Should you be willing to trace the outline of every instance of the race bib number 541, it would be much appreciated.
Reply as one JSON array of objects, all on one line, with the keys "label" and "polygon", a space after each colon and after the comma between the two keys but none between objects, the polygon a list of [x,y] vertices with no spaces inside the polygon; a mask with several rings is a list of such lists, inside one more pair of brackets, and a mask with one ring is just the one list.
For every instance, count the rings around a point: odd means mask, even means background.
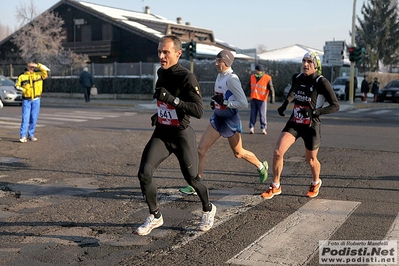
[{"label": "race bib number 541", "polygon": [[179,122],[175,107],[169,104],[159,101],[157,101],[158,117],[158,123],[169,126],[179,126]]}]

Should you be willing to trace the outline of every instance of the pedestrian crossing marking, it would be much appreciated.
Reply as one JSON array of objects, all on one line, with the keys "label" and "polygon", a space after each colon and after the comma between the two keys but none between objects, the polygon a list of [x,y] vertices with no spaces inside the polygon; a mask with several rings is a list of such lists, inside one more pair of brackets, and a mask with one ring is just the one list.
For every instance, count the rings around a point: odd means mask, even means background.
[{"label": "pedestrian crossing marking", "polygon": [[[46,114],[43,116],[48,117],[59,117],[76,118],[82,118],[82,116],[80,115],[73,115],[73,113],[71,114]],[[84,118],[88,119],[99,120],[103,119],[103,116],[87,116]]]},{"label": "pedestrian crossing marking", "polygon": [[361,113],[372,110],[373,109],[365,108],[363,109],[357,109],[349,111],[347,112],[349,113],[356,114],[357,113]]},{"label": "pedestrian crossing marking", "polygon": [[[74,111],[70,113],[50,113],[52,114],[44,113],[40,113],[38,118],[37,127],[43,127],[46,125],[60,125],[66,122],[86,122],[89,120],[100,120],[106,118],[115,118],[123,116],[132,116],[138,114],[134,112],[108,113],[106,112],[96,112],[78,111]],[[4,129],[15,129],[20,128],[21,118],[20,116],[16,117],[2,117],[0,120],[0,127]]]},{"label": "pedestrian crossing marking", "polygon": [[52,120],[61,121],[78,122],[85,122],[88,120],[86,119],[77,119],[61,117],[53,117],[45,115],[41,115],[43,116],[40,116],[38,120],[40,120],[40,118],[42,118],[46,120]]},{"label": "pedestrian crossing marking", "polygon": [[[395,219],[393,223],[387,233],[384,239],[385,240],[396,240],[398,243],[399,239],[399,214],[398,214]],[[399,259],[399,253],[398,251],[397,258],[397,262]]]},{"label": "pedestrian crossing marking", "polygon": [[281,265],[282,260],[287,265],[305,265],[317,252],[319,240],[327,240],[346,220],[351,214],[360,204],[360,202],[317,199],[313,199],[301,207],[250,245],[228,261],[226,263],[242,265],[270,265]]},{"label": "pedestrian crossing marking", "polygon": [[5,125],[12,125],[10,126],[14,125],[18,125],[19,127],[20,123],[21,122],[17,123],[19,122],[8,122],[0,121],[0,124]]},{"label": "pedestrian crossing marking", "polygon": [[399,240],[399,214],[398,214],[395,219],[392,225],[385,238],[387,240]]},{"label": "pedestrian crossing marking", "polygon": [[388,113],[392,111],[390,110],[378,110],[371,112],[375,115],[378,115]]}]

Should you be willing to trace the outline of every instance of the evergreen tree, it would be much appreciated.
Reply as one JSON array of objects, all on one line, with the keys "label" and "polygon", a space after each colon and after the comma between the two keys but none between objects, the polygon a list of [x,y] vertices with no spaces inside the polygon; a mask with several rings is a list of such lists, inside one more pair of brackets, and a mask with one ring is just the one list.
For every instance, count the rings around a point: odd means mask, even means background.
[{"label": "evergreen tree", "polygon": [[355,38],[357,46],[366,48],[366,54],[363,59],[363,63],[368,66],[371,71],[380,71],[379,62],[380,60],[384,65],[391,66],[399,63],[399,34],[398,11],[396,6],[391,6],[390,1],[382,0],[370,0],[363,3],[362,9],[363,21],[358,17],[359,26],[356,26],[356,33]]}]

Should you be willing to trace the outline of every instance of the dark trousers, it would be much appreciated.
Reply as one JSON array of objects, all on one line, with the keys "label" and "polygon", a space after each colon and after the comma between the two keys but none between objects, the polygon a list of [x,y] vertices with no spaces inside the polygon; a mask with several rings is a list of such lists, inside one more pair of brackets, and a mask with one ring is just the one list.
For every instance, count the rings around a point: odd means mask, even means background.
[{"label": "dark trousers", "polygon": [[91,87],[83,87],[84,94],[85,100],[86,102],[90,102],[90,93]]},{"label": "dark trousers", "polygon": [[151,214],[156,212],[159,208],[157,200],[158,197],[157,190],[153,181],[153,173],[162,162],[173,153],[175,154],[179,162],[181,171],[187,183],[195,189],[202,203],[203,209],[205,211],[209,211],[210,205],[208,188],[203,184],[198,176],[198,165],[199,163],[196,138],[194,130],[190,126],[184,130],[172,129],[167,129],[160,127],[156,128],[151,138],[145,147],[141,159],[138,175],[141,189],[149,208]]}]

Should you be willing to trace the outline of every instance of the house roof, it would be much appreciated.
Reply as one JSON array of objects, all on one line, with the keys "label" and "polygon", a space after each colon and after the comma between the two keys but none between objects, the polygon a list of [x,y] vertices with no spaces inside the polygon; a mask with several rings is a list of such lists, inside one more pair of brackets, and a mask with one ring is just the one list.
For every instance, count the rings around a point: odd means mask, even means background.
[{"label": "house roof", "polygon": [[[140,32],[148,38],[157,40],[166,34],[173,33],[167,31],[173,31],[170,26],[174,25],[185,28],[198,29],[198,34],[201,34],[201,31],[213,34],[212,30],[202,28],[189,25],[184,25],[177,21],[171,20],[161,16],[151,13],[148,6],[144,12],[140,12],[117,8],[96,4],[84,1],[67,1],[75,4],[76,8],[79,5],[103,18],[105,18],[118,25],[123,27],[128,30],[132,30],[136,32]],[[253,57],[243,54],[235,53],[236,47],[221,40],[215,38],[214,41],[215,45],[207,43],[197,43],[197,54],[207,57],[214,57],[223,49],[230,49],[236,58],[249,60]],[[48,10],[52,10],[56,6],[65,1],[61,1]]]},{"label": "house roof", "polygon": [[261,60],[282,61],[292,62],[296,62],[300,63],[301,62],[304,55],[308,52],[314,51],[318,53],[321,61],[322,61],[324,53],[323,51],[306,46],[298,44],[293,45],[272,50],[262,53],[258,54],[258,56]]}]

